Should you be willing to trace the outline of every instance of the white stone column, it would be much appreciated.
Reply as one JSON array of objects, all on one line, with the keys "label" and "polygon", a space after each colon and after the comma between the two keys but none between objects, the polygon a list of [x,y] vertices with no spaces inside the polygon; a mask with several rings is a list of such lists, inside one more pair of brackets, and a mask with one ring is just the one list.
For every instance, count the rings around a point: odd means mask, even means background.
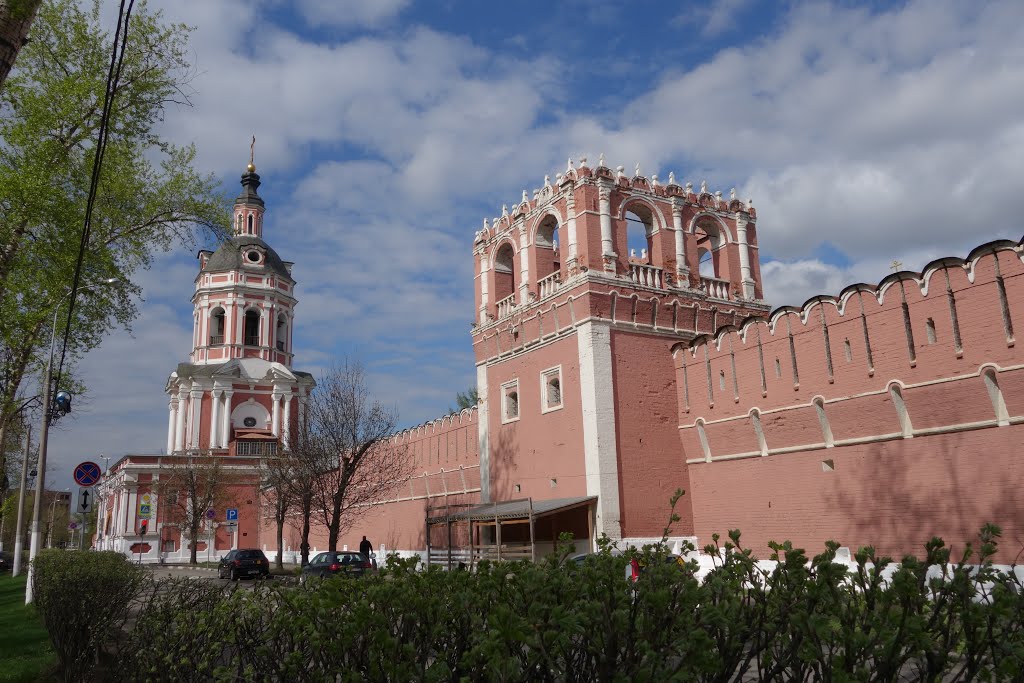
[{"label": "white stone column", "polygon": [[190,403],[191,415],[189,420],[190,434],[189,444],[191,449],[198,449],[200,444],[201,420],[201,409],[203,392],[202,389],[194,386],[190,394]]},{"label": "white stone column", "polygon": [[283,446],[285,450],[290,450],[291,424],[291,406],[293,398],[292,394],[289,392],[285,397],[284,407],[283,426],[282,435],[283,433]]},{"label": "white stone column", "polygon": [[183,387],[179,388],[176,415],[176,422],[173,451],[178,452],[184,450],[185,419],[186,405],[186,401],[188,397],[188,391]]},{"label": "white stone column", "polygon": [[280,403],[281,397],[276,388],[272,396],[272,432],[274,436],[280,436]]},{"label": "white stone column", "polygon": [[215,389],[211,393],[212,405],[211,410],[209,434],[209,448],[221,448],[220,435],[220,414],[221,396],[223,391]]},{"label": "white stone column", "polygon": [[577,333],[583,422],[584,458],[587,494],[598,497],[596,505],[596,534],[606,533],[613,541],[621,539],[619,495],[615,425],[615,403],[608,398],[613,396],[612,361],[609,326],[600,323],[586,322],[579,326]]},{"label": "white stone column", "polygon": [[487,322],[486,318],[489,302],[489,292],[487,276],[488,271],[487,254],[482,248],[478,253],[480,260],[480,268],[479,273],[480,283],[481,301],[479,309],[479,321],[481,325]]},{"label": "white stone column", "polygon": [[682,222],[682,208],[679,204],[677,198],[672,198],[672,206],[673,228],[675,237],[676,267],[678,284],[679,288],[686,288],[688,284],[689,271],[686,260],[685,245],[685,231]]},{"label": "white stone column", "polygon": [[602,245],[602,257],[609,257],[610,263],[605,263],[604,270],[614,273],[615,267],[613,260],[616,255],[613,246],[613,237],[612,224],[610,210],[610,195],[611,189],[605,185],[599,186],[599,207]]},{"label": "white stone column", "polygon": [[177,409],[177,397],[172,397],[169,401],[168,405],[169,411],[169,416],[167,432],[167,443],[166,452],[169,454],[173,452],[175,444],[175,436]]},{"label": "white stone column", "polygon": [[520,223],[519,236],[520,247],[519,251],[520,259],[520,271],[519,294],[517,298],[517,305],[523,305],[529,303],[529,261],[528,236],[525,224]]},{"label": "white stone column", "polygon": [[737,234],[737,243],[738,241],[742,289],[744,298],[753,299],[755,295],[754,290],[754,282],[752,278],[750,263],[749,249],[746,230],[748,221],[744,214],[737,214],[736,218]]},{"label": "white stone column", "polygon": [[576,220],[575,197],[574,189],[570,187],[566,199],[567,221],[568,259],[567,266],[575,266],[578,259],[577,228]]},{"label": "white stone column", "polygon": [[223,390],[223,400],[224,402],[222,416],[222,428],[221,433],[222,443],[222,447],[228,448],[230,438],[231,400],[233,393],[230,389]]}]

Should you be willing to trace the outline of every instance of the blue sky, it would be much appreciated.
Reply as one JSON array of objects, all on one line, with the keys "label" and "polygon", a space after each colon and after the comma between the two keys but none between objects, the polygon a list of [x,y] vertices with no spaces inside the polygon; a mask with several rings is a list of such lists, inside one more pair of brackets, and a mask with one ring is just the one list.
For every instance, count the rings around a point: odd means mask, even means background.
[{"label": "blue sky", "polygon": [[[857,281],[877,282],[897,259],[909,269],[996,238],[1021,238],[1017,207],[1024,145],[1024,4],[1007,2],[682,2],[570,0],[557,3],[413,2],[409,0],[162,0],[167,19],[194,25],[191,107],[167,110],[163,133],[177,142],[197,144],[199,169],[217,174],[234,197],[253,133],[267,212],[264,236],[294,268],[299,282],[295,367],[316,373],[344,353],[364,361],[377,396],[398,408],[403,426],[440,416],[475,379],[468,327],[473,317],[471,238],[480,224],[580,156],[667,176],[754,198],[766,295],[772,306],[797,303]],[[180,248],[139,278],[145,300],[131,334],[116,330],[81,365],[90,389],[77,414],[50,437],[56,487],[70,486],[70,469],[78,460],[160,450],[166,443],[167,406],[163,388],[168,375],[190,352],[194,253]]]}]

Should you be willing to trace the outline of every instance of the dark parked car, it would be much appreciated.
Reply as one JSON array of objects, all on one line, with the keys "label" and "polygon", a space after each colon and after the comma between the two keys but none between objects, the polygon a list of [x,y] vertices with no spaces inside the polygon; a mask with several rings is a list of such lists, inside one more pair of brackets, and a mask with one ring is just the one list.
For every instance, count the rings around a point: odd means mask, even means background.
[{"label": "dark parked car", "polygon": [[13,554],[5,551],[6,552],[0,552],[0,573],[12,570],[13,566]]},{"label": "dark parked car", "polygon": [[269,561],[260,549],[237,549],[231,551],[221,559],[218,565],[218,578],[229,578],[234,581],[247,576],[265,578],[269,575]]},{"label": "dark parked car", "polygon": [[354,576],[361,576],[367,573],[371,573],[376,569],[373,558],[367,558],[358,552],[348,551],[319,553],[311,559],[310,563],[303,567],[300,580],[304,580],[311,576],[320,577],[329,577],[342,573]]}]

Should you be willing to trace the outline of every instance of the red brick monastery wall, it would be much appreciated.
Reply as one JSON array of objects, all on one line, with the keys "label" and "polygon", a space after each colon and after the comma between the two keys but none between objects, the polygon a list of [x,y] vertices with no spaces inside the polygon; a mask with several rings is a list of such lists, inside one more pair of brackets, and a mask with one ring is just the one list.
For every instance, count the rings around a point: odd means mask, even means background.
[{"label": "red brick monastery wall", "polygon": [[[473,407],[400,432],[392,440],[392,445],[405,448],[410,464],[411,478],[395,490],[389,499],[369,507],[353,526],[339,538],[339,548],[345,545],[350,549],[357,549],[362,536],[366,535],[378,549],[383,543],[386,549],[425,549],[425,525],[426,507],[443,505],[447,503],[479,502],[480,472],[478,425],[478,411]],[[314,523],[310,544],[320,550],[327,549],[326,527]],[[294,550],[299,547],[298,531],[289,528],[287,545]]]},{"label": "red brick monastery wall", "polygon": [[935,534],[958,546],[971,539],[983,522],[994,522],[1004,529],[1001,561],[1013,561],[1024,545],[1024,495],[1016,491],[1024,473],[1020,446],[1024,422],[1024,358],[1016,345],[1014,327],[1024,324],[1024,267],[1019,244],[1002,240],[977,247],[966,260],[951,258],[931,262],[921,273],[895,272],[876,286],[851,285],[837,297],[815,297],[799,308],[779,308],[766,320],[752,320],[674,348],[682,447],[689,466],[695,533],[706,543],[712,533],[739,527],[745,543],[763,555],[768,541],[789,539],[815,552],[830,538],[852,548],[870,544],[887,553],[919,552],[921,544]]}]

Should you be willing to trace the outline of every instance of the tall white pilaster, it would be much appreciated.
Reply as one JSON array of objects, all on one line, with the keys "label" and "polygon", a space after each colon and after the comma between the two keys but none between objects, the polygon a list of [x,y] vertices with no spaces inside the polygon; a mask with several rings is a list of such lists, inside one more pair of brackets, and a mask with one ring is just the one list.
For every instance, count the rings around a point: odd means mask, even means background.
[{"label": "tall white pilaster", "polygon": [[[614,257],[612,225],[610,210],[610,188],[605,185],[599,186],[599,207],[602,247],[602,257]],[[615,267],[613,262],[606,264],[604,269],[610,271],[614,271]]]},{"label": "tall white pilaster", "polygon": [[567,220],[568,258],[569,265],[575,265],[578,258],[577,231],[576,219],[575,196],[574,189],[570,188],[566,198]]},{"label": "tall white pilaster", "polygon": [[293,398],[289,389],[289,393],[284,398],[283,431],[282,429],[283,439],[283,448],[290,451],[291,424],[291,406]]},{"label": "tall white pilaster", "polygon": [[223,399],[224,403],[222,413],[222,429],[221,431],[222,447],[228,447],[231,435],[230,428],[231,406],[231,399],[233,392],[229,389],[223,390]]},{"label": "tall white pilaster", "polygon": [[488,259],[486,252],[482,249],[479,253],[480,259],[480,266],[479,275],[480,281],[481,301],[479,311],[479,321],[481,324],[486,323],[486,318],[489,302],[489,293],[487,277],[487,273],[489,269],[487,261]]},{"label": "tall white pilaster", "polygon": [[190,434],[189,444],[191,449],[198,449],[200,444],[201,420],[201,410],[203,391],[195,386],[190,393],[190,405],[191,413],[189,422]]},{"label": "tall white pilaster", "polygon": [[682,221],[682,208],[679,204],[676,198],[672,198],[672,205],[673,229],[675,238],[676,266],[678,285],[681,288],[688,286],[689,270],[686,260],[685,245],[685,232]]},{"label": "tall white pilaster", "polygon": [[166,452],[169,454],[173,452],[175,444],[175,434],[177,407],[177,397],[173,397],[168,401],[169,415],[167,433],[167,443]]},{"label": "tall white pilaster", "polygon": [[523,305],[529,302],[529,254],[528,243],[529,237],[525,225],[521,223],[519,233],[520,250],[519,248],[520,264],[519,295],[517,298],[518,305]]},{"label": "tall white pilaster", "polygon": [[597,496],[596,513],[596,534],[606,533],[612,540],[621,539],[617,452],[615,426],[615,403],[607,398],[613,396],[612,359],[609,326],[587,321],[579,326],[577,333],[583,422],[584,458],[587,494]]},{"label": "tall white pilaster", "polygon": [[754,282],[752,278],[750,263],[749,247],[747,237],[747,226],[748,222],[744,214],[737,214],[736,220],[737,230],[737,243],[738,241],[742,289],[744,298],[753,299],[755,295],[754,288]]},{"label": "tall white pilaster", "polygon": [[280,404],[281,400],[281,396],[276,389],[272,395],[272,432],[274,436],[280,436],[280,416],[281,408]]},{"label": "tall white pilaster", "polygon": [[221,448],[220,433],[220,411],[222,391],[216,389],[211,392],[212,405],[211,410],[209,433],[209,448]]},{"label": "tall white pilaster", "polygon": [[184,447],[185,419],[185,414],[187,407],[188,391],[181,387],[178,394],[174,443],[173,452],[182,451]]}]

